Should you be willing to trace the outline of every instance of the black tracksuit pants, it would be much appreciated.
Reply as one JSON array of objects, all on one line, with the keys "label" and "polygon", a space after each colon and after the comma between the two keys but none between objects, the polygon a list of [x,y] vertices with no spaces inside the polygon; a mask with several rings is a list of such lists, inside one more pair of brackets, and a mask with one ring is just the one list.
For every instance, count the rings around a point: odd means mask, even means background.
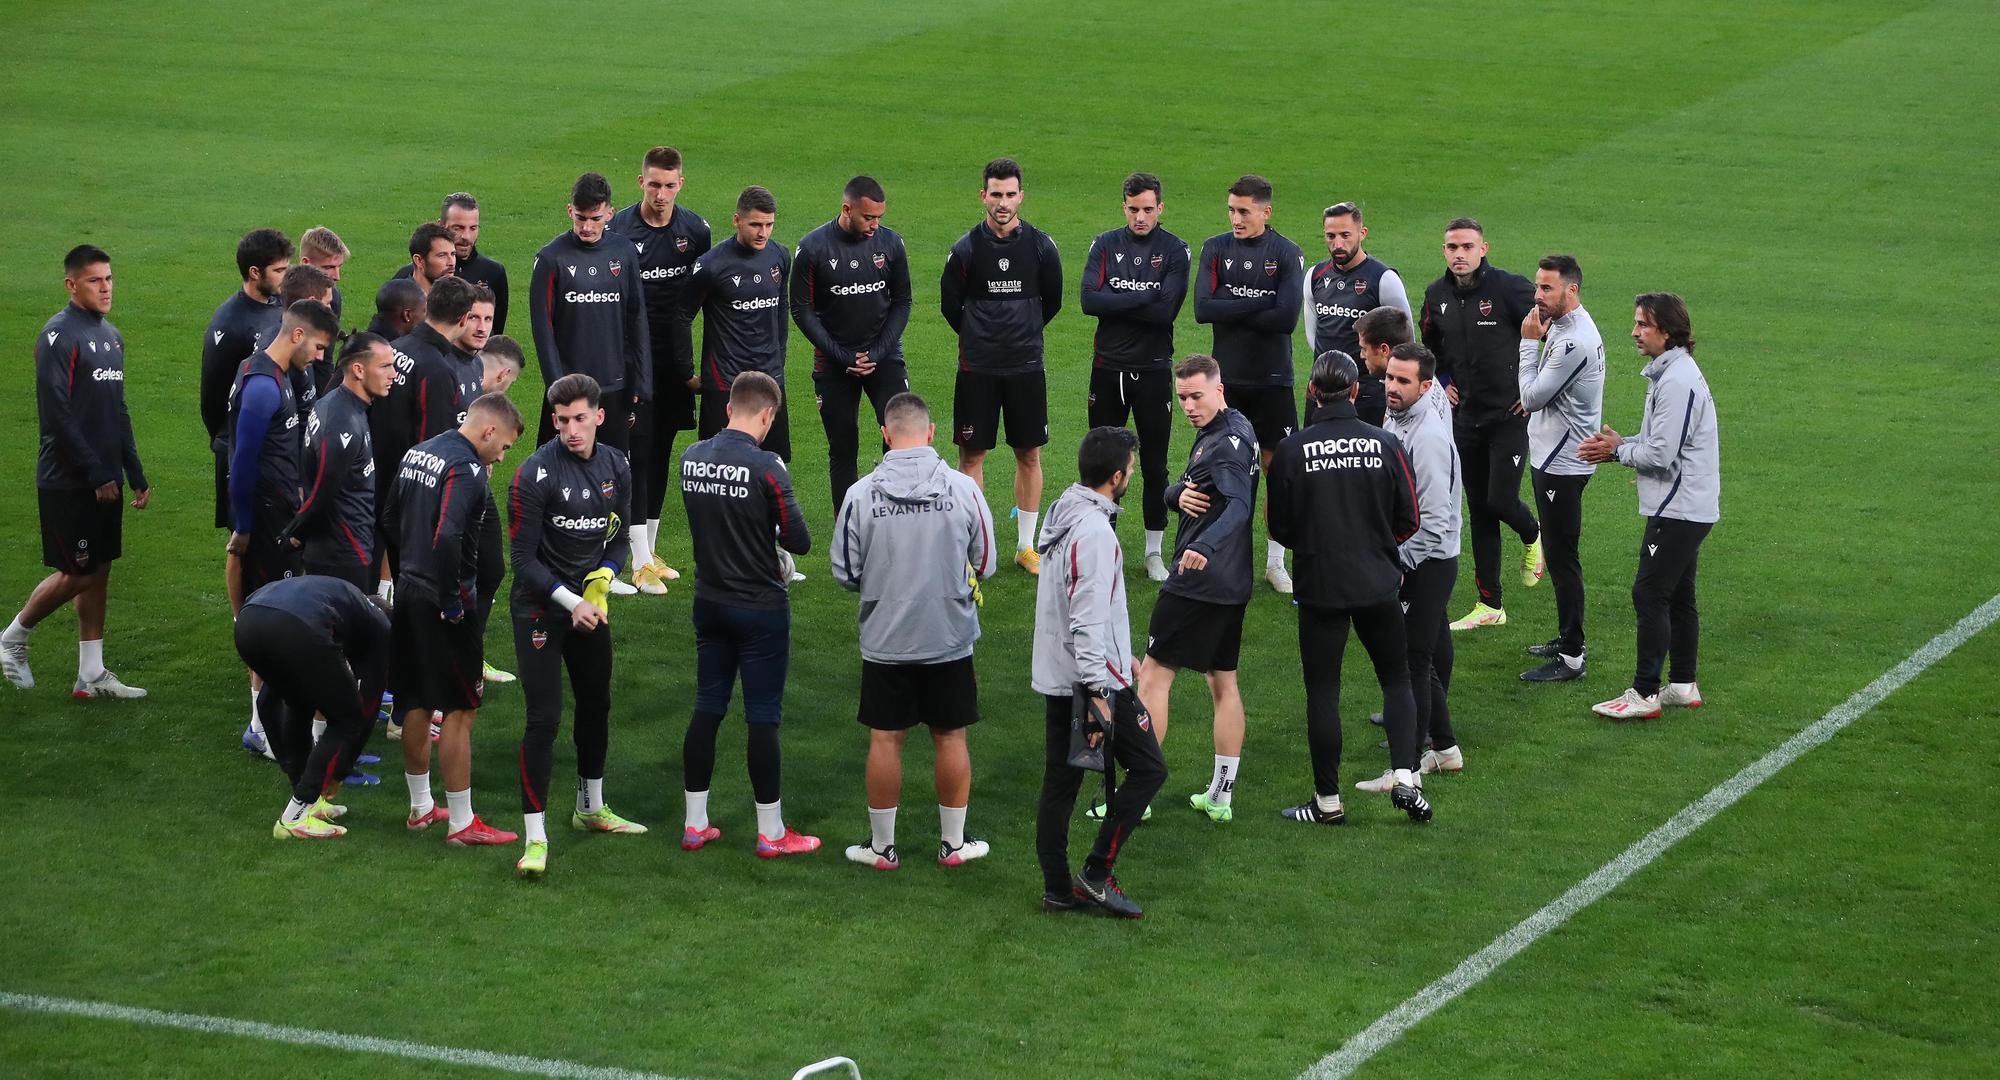
[{"label": "black tracksuit pants", "polygon": [[1129,416],[1138,435],[1142,493],[1141,506],[1145,530],[1158,532],[1166,530],[1168,511],[1163,501],[1168,482],[1168,454],[1175,411],[1173,374],[1168,367],[1146,372],[1127,372],[1106,368],[1093,368],[1087,406],[1089,427],[1124,427]]},{"label": "black tracksuit pants", "polygon": [[[330,786],[347,776],[370,733],[388,673],[388,649],[377,650],[355,671],[340,647],[324,638],[321,631],[295,616],[269,607],[245,607],[234,625],[239,655],[264,681],[256,703],[273,752],[292,787],[293,798],[310,805]],[[316,743],[311,732],[315,713],[325,716],[329,727]]]},{"label": "black tracksuit pants", "polygon": [[562,714],[562,677],[567,670],[574,702],[573,732],[579,778],[603,779],[607,757],[613,650],[611,630],[607,622],[587,633],[573,630],[568,612],[557,604],[530,615],[516,614],[513,618],[518,681],[523,693],[527,724],[519,750],[523,813],[544,813],[551,779],[553,749]]},{"label": "black tracksuit pants", "polygon": [[1580,561],[1580,540],[1583,518],[1583,493],[1592,476],[1550,474],[1537,469],[1532,472],[1536,504],[1540,519],[1544,558],[1554,590],[1559,624],[1557,640],[1563,654],[1571,656],[1581,655],[1586,645],[1584,631],[1585,588]]},{"label": "black tracksuit pants", "polygon": [[838,515],[847,491],[858,479],[857,461],[861,439],[857,413],[864,392],[873,409],[876,428],[881,428],[886,404],[895,395],[908,389],[907,369],[902,363],[879,366],[868,375],[856,377],[840,370],[814,374],[813,378],[818,412],[828,440],[829,470],[834,513]]},{"label": "black tracksuit pants", "polygon": [[[1093,879],[1110,874],[1122,847],[1167,779],[1167,766],[1149,721],[1141,725],[1142,710],[1133,691],[1122,691],[1113,710],[1114,728],[1110,751],[1116,766],[1125,769],[1125,782],[1115,785],[1108,770],[1105,779],[1107,809],[1084,867]],[[1071,891],[1071,872],[1068,856],[1070,822],[1083,779],[1088,771],[1069,765],[1072,696],[1045,696],[1045,770],[1036,819],[1036,850],[1047,893],[1068,897]]]},{"label": "black tracksuit pants", "polygon": [[1503,607],[1503,588],[1501,582],[1501,523],[1511,528],[1525,544],[1534,542],[1540,530],[1534,515],[1519,497],[1520,483],[1526,467],[1528,444],[1526,419],[1517,417],[1482,426],[1457,425],[1453,436],[1461,457],[1468,511],[1467,530],[1471,536],[1475,574],[1480,601],[1496,609]]},{"label": "black tracksuit pants", "polygon": [[1339,795],[1338,768],[1342,743],[1339,714],[1341,671],[1350,623],[1372,661],[1384,698],[1384,725],[1389,741],[1392,768],[1415,770],[1419,767],[1415,701],[1411,690],[1404,619],[1398,599],[1392,598],[1368,607],[1355,609],[1325,608],[1302,603],[1297,606],[1299,646],[1306,689],[1307,734],[1316,794],[1328,798]]},{"label": "black tracksuit pants", "polygon": [[1663,662],[1667,662],[1669,682],[1695,682],[1699,647],[1699,615],[1695,596],[1699,547],[1714,525],[1656,516],[1646,521],[1632,595],[1637,617],[1637,656],[1633,688],[1648,696],[1659,692]]},{"label": "black tracksuit pants", "polygon": [[[1420,751],[1428,742],[1440,751],[1457,744],[1444,698],[1452,656],[1447,607],[1458,573],[1458,558],[1426,560],[1405,575],[1400,594],[1404,609],[1407,658],[1416,719],[1416,744]],[[1441,661],[1445,669],[1441,675],[1435,668]]]}]

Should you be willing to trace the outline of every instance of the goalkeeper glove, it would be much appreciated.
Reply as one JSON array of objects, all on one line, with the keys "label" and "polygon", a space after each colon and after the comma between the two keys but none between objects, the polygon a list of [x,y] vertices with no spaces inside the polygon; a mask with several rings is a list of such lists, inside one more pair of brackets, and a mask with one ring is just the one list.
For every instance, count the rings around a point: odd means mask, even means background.
[{"label": "goalkeeper glove", "polygon": [[608,598],[610,587],[614,577],[613,571],[607,567],[599,567],[584,576],[582,593],[583,599],[601,611],[608,611]]},{"label": "goalkeeper glove", "polygon": [[980,581],[978,575],[977,568],[968,561],[967,566],[967,579],[971,592],[971,597],[975,603],[976,607],[983,608],[984,599]]}]

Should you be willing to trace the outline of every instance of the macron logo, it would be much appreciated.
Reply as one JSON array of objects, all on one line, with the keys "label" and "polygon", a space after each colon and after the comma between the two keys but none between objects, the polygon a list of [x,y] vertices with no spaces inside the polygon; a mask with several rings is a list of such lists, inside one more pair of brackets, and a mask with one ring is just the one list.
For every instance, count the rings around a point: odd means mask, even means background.
[{"label": "macron logo", "polygon": [[[60,334],[57,332],[49,332],[46,336],[49,344],[54,344]],[[219,332],[216,337],[219,342],[221,335]]]},{"label": "macron logo", "polygon": [[546,469],[538,466],[536,480],[538,482],[545,479],[548,475]]},{"label": "macron logo", "polygon": [[[222,339],[224,335],[222,331],[215,331],[213,334],[213,343],[219,343]],[[51,333],[50,338],[51,342],[53,342],[55,335]]]},{"label": "macron logo", "polygon": [[1648,555],[1653,556],[1657,554],[1658,544],[1648,544]]}]

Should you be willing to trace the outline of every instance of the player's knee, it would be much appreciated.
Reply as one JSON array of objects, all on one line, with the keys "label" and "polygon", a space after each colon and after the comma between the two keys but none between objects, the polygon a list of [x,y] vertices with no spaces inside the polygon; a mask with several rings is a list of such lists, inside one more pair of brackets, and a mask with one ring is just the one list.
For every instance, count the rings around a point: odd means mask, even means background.
[{"label": "player's knee", "polygon": [[1016,448],[1015,454],[1018,464],[1025,468],[1039,468],[1041,458],[1039,446],[1028,448]]}]

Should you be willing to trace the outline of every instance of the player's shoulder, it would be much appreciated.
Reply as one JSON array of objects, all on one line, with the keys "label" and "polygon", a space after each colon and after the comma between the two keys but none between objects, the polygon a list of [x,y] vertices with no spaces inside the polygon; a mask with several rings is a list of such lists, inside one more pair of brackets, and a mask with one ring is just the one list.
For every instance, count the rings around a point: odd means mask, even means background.
[{"label": "player's shoulder", "polygon": [[879,248],[885,248],[900,252],[905,248],[904,238],[900,232],[885,225],[879,226],[873,239],[874,245]]},{"label": "player's shoulder", "polygon": [[1157,246],[1166,248],[1170,253],[1177,249],[1184,254],[1188,251],[1188,243],[1177,234],[1164,228],[1156,227],[1152,235],[1153,243]]},{"label": "player's shoulder", "polygon": [[628,206],[617,210],[613,215],[608,224],[610,228],[623,232],[632,227],[633,223],[639,220],[640,203],[636,202]]}]

